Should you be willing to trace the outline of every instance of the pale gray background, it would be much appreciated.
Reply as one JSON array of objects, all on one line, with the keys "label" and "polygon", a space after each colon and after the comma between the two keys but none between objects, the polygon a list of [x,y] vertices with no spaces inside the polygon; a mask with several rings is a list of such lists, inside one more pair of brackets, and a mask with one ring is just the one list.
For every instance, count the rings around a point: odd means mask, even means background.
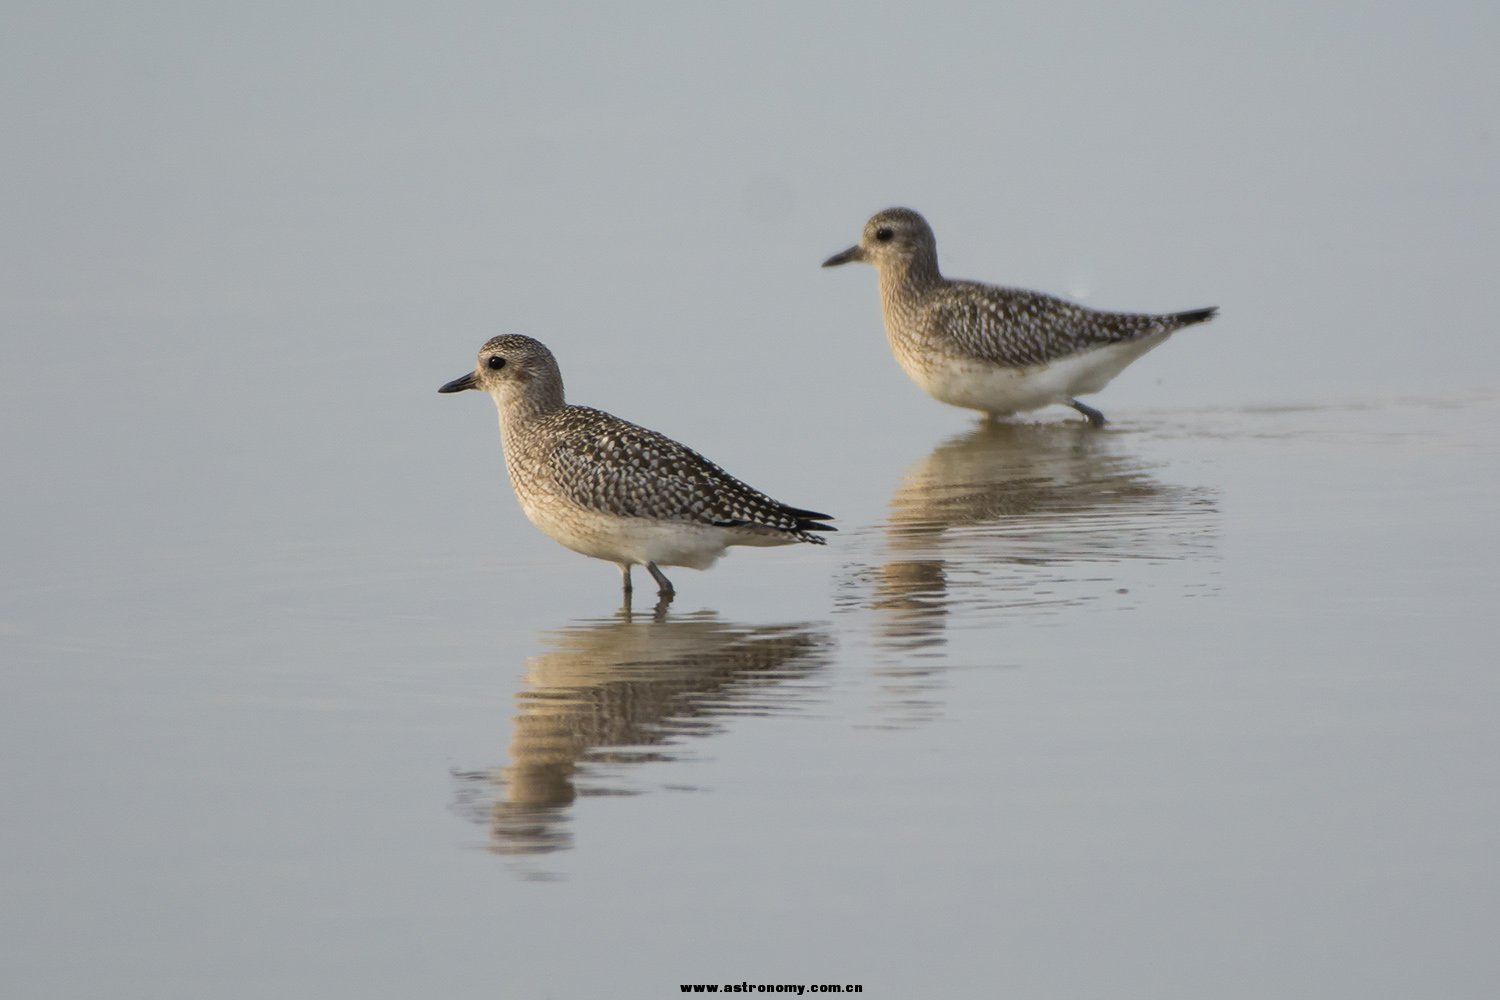
[{"label": "pale gray background", "polygon": [[[1493,653],[1497,360],[1491,289],[1500,248],[1500,9],[1493,4],[1188,4],[652,5],[7,3],[1,37],[0,510],[0,795],[5,803],[0,987],[9,996],[671,996],[681,981],[863,982],[866,996],[1253,997],[1494,996],[1500,892]],[[556,349],[572,396],[677,435],[778,497],[836,513],[844,530],[827,549],[738,552],[708,575],[678,570],[677,639],[707,655],[723,637],[692,618],[709,610],[732,629],[794,625],[817,652],[743,706],[708,692],[709,731],[686,728],[648,761],[584,764],[578,781],[614,792],[558,811],[570,848],[535,859],[493,854],[470,774],[504,767],[529,664],[582,636],[608,652],[617,577],[532,532],[508,495],[489,402],[435,394],[494,332],[529,332]],[[1172,310],[1219,304],[1222,317],[1173,339],[1094,400],[1117,426],[1092,444],[1045,428],[1009,459],[1062,483],[1008,521],[905,549],[897,524],[930,450],[971,430],[972,418],[923,398],[887,356],[870,271],[816,267],[892,203],[927,214],[947,273],[1039,288],[1115,309]],[[944,573],[937,610],[884,599],[882,565]],[[1068,512],[1082,481],[1098,495]]]}]

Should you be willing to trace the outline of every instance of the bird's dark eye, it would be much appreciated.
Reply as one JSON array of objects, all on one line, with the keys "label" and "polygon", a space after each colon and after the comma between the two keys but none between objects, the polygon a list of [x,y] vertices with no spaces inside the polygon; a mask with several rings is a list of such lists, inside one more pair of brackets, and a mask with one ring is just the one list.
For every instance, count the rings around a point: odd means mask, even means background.
[{"label": "bird's dark eye", "polygon": [[498,354],[487,358],[487,366],[492,370],[499,370],[505,367],[506,363],[506,359]]},{"label": "bird's dark eye", "polygon": [[875,233],[875,239],[880,242],[888,242],[894,237],[894,232],[892,228],[888,227],[879,227]]}]

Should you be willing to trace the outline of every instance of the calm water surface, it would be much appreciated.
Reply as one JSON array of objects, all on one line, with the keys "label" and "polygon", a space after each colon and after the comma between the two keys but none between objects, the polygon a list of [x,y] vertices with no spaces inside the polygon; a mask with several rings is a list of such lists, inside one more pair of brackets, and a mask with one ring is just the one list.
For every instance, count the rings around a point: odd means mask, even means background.
[{"label": "calm water surface", "polygon": [[[613,571],[543,546],[516,566],[486,549],[435,560],[396,542],[387,553],[347,544],[245,557],[231,570],[190,549],[142,574],[33,588],[11,581],[4,765],[12,818],[9,926],[17,993],[87,995],[103,975],[131,996],[170,980],[169,994],[261,995],[306,987],[393,997],[421,987],[452,995],[574,996],[613,989],[653,997],[690,981],[861,982],[881,996],[967,989],[1086,995],[1475,995],[1496,969],[1487,929],[1495,913],[1500,815],[1484,766],[1500,749],[1488,615],[1496,553],[1490,524],[1500,400],[1475,396],[1351,405],[1124,414],[1103,434],[1064,421],[992,426],[960,419],[926,449],[868,471],[886,490],[826,548],[737,553],[709,575],[685,574],[673,606],[616,609]],[[508,510],[494,532],[519,544],[527,527]]]}]

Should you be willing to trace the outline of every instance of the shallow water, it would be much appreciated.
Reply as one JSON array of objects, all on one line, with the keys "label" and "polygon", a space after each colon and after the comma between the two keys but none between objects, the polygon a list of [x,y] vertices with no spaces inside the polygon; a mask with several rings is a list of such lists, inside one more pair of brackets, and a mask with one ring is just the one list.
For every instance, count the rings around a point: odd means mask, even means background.
[{"label": "shallow water", "polygon": [[[168,969],[180,990],[252,995],[304,987],[392,996],[421,987],[463,996],[501,982],[508,995],[659,994],[693,981],[856,982],[890,996],[962,989],[1141,995],[1384,992],[1392,981],[1461,996],[1495,973],[1485,917],[1494,913],[1496,804],[1486,766],[1500,748],[1488,616],[1497,551],[1489,523],[1500,401],[1490,395],[1352,404],[1123,414],[1102,434],[1070,421],[993,426],[960,418],[924,452],[888,464],[884,510],[820,548],[738,552],[709,574],[682,573],[676,603],[612,610],[614,571],[545,546],[518,567],[485,548],[456,560],[331,543],[290,570],[285,551],[246,557],[229,569],[189,549],[137,576],[9,588],[5,765],[13,856],[29,859],[10,880],[14,983],[86,995],[100,979],[143,984]],[[507,511],[493,531],[520,544],[527,526]]]},{"label": "shallow water", "polygon": [[464,797],[490,829],[490,848],[498,854],[531,855],[571,848],[571,808],[578,795],[632,795],[638,765],[676,760],[695,740],[724,732],[722,717],[780,714],[793,711],[817,688],[816,673],[832,661],[833,635],[825,623],[741,627],[721,620],[712,611],[673,615],[665,605],[642,615],[623,610],[613,619],[581,622],[538,636],[545,650],[527,659],[504,768],[463,774]]}]

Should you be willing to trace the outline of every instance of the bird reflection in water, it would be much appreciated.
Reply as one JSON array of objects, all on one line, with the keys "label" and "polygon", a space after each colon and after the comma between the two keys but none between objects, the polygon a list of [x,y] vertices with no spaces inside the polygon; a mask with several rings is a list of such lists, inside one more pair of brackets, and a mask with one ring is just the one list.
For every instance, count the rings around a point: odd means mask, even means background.
[{"label": "bird reflection in water", "polygon": [[1156,477],[1150,463],[1131,451],[1127,435],[1101,433],[1076,423],[1025,424],[981,422],[969,431],[941,444],[907,471],[890,502],[879,565],[862,571],[874,592],[868,603],[882,613],[878,636],[885,647],[918,656],[945,644],[944,626],[951,612],[961,607],[983,621],[1012,612],[1045,613],[1121,591],[1124,582],[1118,563],[1201,557],[1212,550],[1217,520],[1214,490],[1166,484]]},{"label": "bird reflection in water", "polygon": [[509,751],[510,764],[494,770],[458,774],[460,808],[489,826],[491,851],[509,855],[537,855],[572,847],[571,805],[577,796],[635,794],[638,765],[677,758],[683,737],[712,735],[722,727],[715,720],[726,716],[779,714],[793,711],[814,693],[808,678],[830,661],[834,643],[826,627],[818,624],[737,625],[706,611],[669,619],[661,605],[651,617],[632,616],[627,606],[612,619],[578,624],[544,633],[548,649],[528,659]]}]

